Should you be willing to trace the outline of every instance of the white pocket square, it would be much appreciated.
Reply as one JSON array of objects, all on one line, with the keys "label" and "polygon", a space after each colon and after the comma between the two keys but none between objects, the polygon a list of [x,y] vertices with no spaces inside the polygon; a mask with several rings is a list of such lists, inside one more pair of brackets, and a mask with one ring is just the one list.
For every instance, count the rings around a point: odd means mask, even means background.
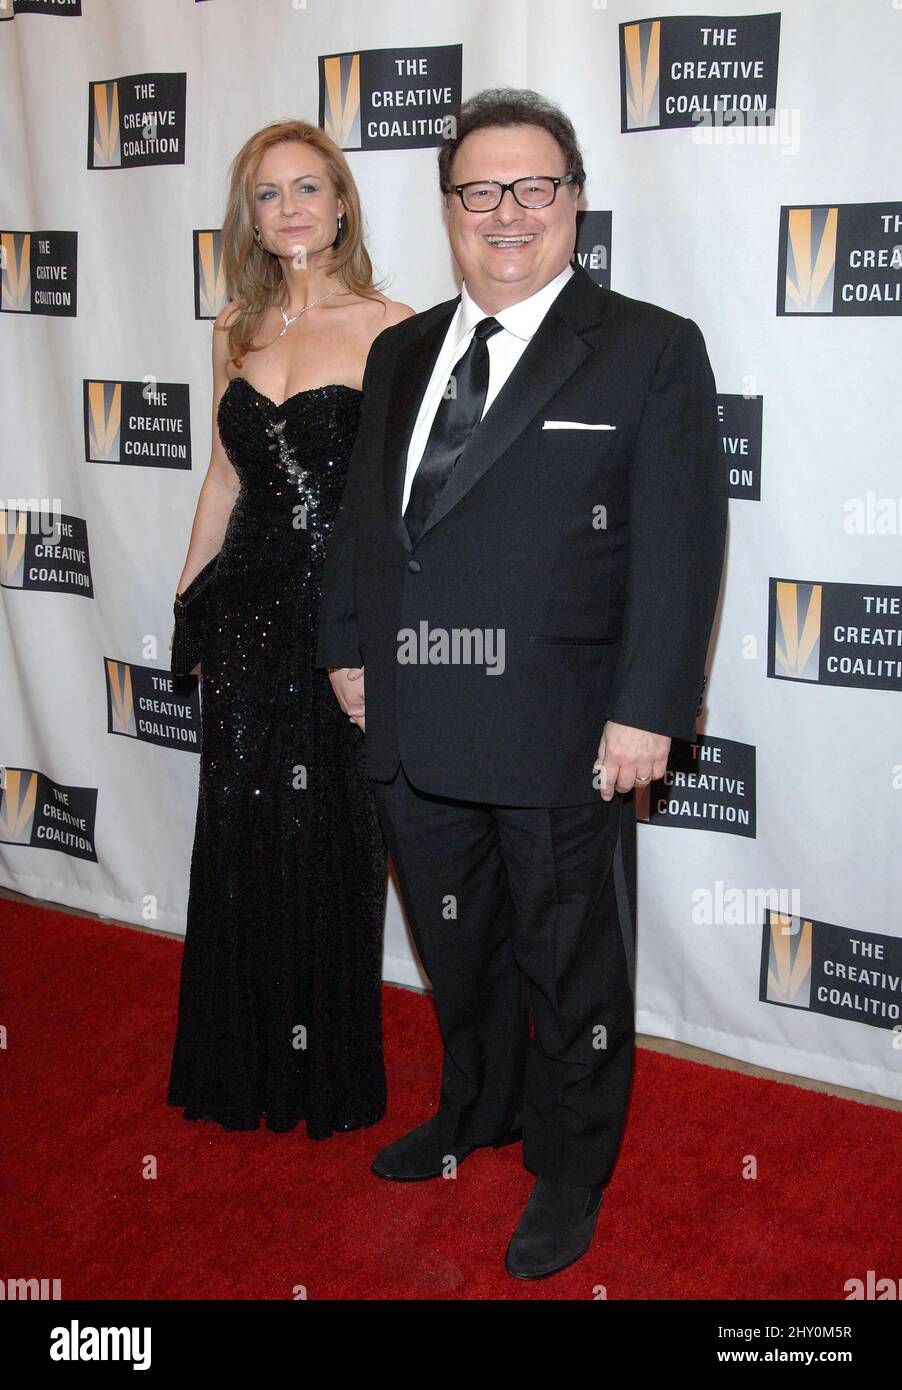
[{"label": "white pocket square", "polygon": [[603,423],[588,423],[572,421],[558,420],[544,420],[542,429],[606,430],[613,430],[617,428],[615,425]]}]

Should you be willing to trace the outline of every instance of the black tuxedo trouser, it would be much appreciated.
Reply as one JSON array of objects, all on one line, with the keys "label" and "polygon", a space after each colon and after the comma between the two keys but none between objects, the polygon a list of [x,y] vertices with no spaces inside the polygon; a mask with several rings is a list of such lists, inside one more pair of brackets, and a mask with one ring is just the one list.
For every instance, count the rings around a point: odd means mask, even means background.
[{"label": "black tuxedo trouser", "polygon": [[634,794],[571,807],[521,808],[465,801],[423,793],[412,786],[401,767],[392,782],[372,782],[383,831],[396,870],[413,938],[432,984],[444,1051],[439,1109],[441,1137],[447,1147],[492,1143],[523,1122],[523,1162],[528,1170],[586,1186],[610,1180],[625,1122],[634,1058],[635,865],[636,824]]}]

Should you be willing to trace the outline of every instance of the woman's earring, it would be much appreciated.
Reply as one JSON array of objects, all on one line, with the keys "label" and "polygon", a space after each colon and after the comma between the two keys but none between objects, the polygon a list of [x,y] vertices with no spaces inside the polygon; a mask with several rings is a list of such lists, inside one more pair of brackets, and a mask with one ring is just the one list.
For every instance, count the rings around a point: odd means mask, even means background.
[{"label": "woman's earring", "polygon": [[258,245],[262,245],[262,239],[259,227],[256,223],[254,226],[254,237],[255,241]]},{"label": "woman's earring", "polygon": [[342,212],[337,219],[337,230],[335,239],[332,246],[336,248],[340,246],[343,238],[344,228],[343,223],[344,219],[344,215]]}]

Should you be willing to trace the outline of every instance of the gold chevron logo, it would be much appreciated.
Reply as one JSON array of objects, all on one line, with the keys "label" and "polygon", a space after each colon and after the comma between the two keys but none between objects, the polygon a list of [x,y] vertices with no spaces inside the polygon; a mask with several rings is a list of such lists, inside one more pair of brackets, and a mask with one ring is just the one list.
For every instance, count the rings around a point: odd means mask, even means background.
[{"label": "gold chevron logo", "polygon": [[769,962],[767,980],[767,999],[777,1002],[807,1006],[810,1001],[810,975],[812,962],[813,926],[811,921],[772,912],[770,920]]},{"label": "gold chevron logo", "polygon": [[778,581],[776,585],[776,616],[774,662],[776,674],[794,679],[817,681],[819,677],[819,648],[822,606],[822,584],[799,584],[794,581]]},{"label": "gold chevron logo", "polygon": [[93,142],[93,168],[121,167],[121,153],[118,81],[100,82],[93,84],[92,138]]},{"label": "gold chevron logo", "polygon": [[24,580],[24,559],[29,519],[28,512],[0,510],[0,583],[7,587],[22,587]]},{"label": "gold chevron logo", "polygon": [[228,300],[221,246],[222,238],[221,231],[200,231],[196,233],[197,245],[198,302],[201,317],[215,318],[224,307]]},{"label": "gold chevron logo", "polygon": [[38,779],[38,773],[6,768],[4,787],[0,809],[0,839],[12,843],[31,844],[32,825],[36,802]]},{"label": "gold chevron logo", "polygon": [[[789,210],[787,223],[786,276],[784,309],[800,312],[831,312],[833,308],[833,285],[835,269],[838,214],[837,206],[823,209],[795,208]],[[814,212],[825,215],[815,242]]]},{"label": "gold chevron logo", "polygon": [[137,738],[137,733],[134,715],[134,706],[131,675],[129,664],[106,658],[107,681],[110,694],[113,727],[112,732]]},{"label": "gold chevron logo", "polygon": [[627,125],[628,129],[654,128],[660,124],[660,99],[659,88],[660,66],[660,19],[625,25],[623,33],[625,68]]},{"label": "gold chevron logo", "polygon": [[88,381],[89,457],[92,461],[120,462],[120,437],[122,384],[115,383]]},{"label": "gold chevron logo", "polygon": [[31,233],[3,232],[0,241],[0,302],[5,310],[29,311],[31,306],[30,253]]},{"label": "gold chevron logo", "polygon": [[356,148],[361,144],[360,125],[360,54],[356,53],[324,58],[325,105],[324,126],[326,131],[340,148]]}]

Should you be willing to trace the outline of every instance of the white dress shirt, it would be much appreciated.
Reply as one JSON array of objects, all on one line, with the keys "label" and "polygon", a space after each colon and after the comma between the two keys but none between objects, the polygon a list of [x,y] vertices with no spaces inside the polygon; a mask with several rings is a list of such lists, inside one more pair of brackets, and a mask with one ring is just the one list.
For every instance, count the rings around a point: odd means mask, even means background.
[{"label": "white dress shirt", "polygon": [[486,317],[494,317],[503,328],[487,340],[489,356],[489,383],[481,418],[485,415],[557,296],[574,272],[569,263],[556,277],[531,296],[490,315],[478,305],[469,293],[465,281],[461,290],[461,300],[452,318],[421,403],[409,446],[401,513],[406,510],[414,475],[422,458],[437,409],[455,365],[468,349],[476,324]]}]

